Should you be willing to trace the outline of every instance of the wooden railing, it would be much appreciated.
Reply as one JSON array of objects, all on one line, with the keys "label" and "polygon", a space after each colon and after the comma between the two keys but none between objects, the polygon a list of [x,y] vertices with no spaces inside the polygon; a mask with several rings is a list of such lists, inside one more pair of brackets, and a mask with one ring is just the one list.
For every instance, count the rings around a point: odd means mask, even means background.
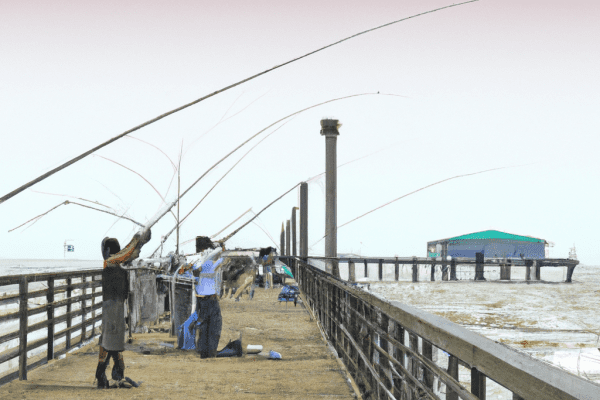
[{"label": "wooden railing", "polygon": [[[296,258],[286,259],[292,269],[308,307],[311,309],[322,329],[355,380],[364,399],[470,399],[486,399],[486,382],[492,380],[512,392],[512,399],[532,399],[557,400],[572,399],[587,400],[599,398],[600,386],[479,335],[449,321],[398,302],[388,302],[356,287]],[[465,382],[459,381],[459,365],[470,370],[469,390]],[[442,363],[434,361],[439,349],[448,355]]]},{"label": "wooden railing", "polygon": [[[15,379],[26,380],[28,371],[59,357],[75,347],[94,337],[97,333],[96,327],[101,323],[102,293],[101,270],[86,270],[56,273],[4,276],[0,278],[0,290],[5,293],[0,298],[0,305],[8,312],[0,317],[0,346],[6,347],[0,354],[0,385]],[[18,357],[18,371],[9,363]],[[19,306],[17,311],[10,311],[10,305]],[[65,328],[57,330],[60,324]],[[45,346],[47,351],[40,349]]]}]

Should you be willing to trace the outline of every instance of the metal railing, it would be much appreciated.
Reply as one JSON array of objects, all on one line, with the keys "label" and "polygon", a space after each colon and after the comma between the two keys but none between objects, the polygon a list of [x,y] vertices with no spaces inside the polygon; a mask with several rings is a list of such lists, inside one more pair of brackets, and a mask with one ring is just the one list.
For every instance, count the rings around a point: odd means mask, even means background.
[{"label": "metal railing", "polygon": [[[5,293],[0,299],[0,305],[8,312],[0,317],[1,331],[0,346],[7,343],[4,350],[0,352],[0,367],[4,371],[0,379],[0,385],[15,379],[26,380],[28,371],[57,358],[96,335],[97,322],[101,323],[102,293],[101,270],[86,270],[56,273],[4,276],[0,278],[0,287]],[[18,357],[18,370],[10,366],[10,361]],[[10,311],[12,305],[19,306],[17,311]],[[67,326],[57,332],[57,325]],[[46,345],[45,353],[41,348]],[[13,322],[18,321],[18,325]]]},{"label": "metal railing", "polygon": [[[534,399],[557,400],[571,399],[588,400],[600,398],[600,386],[479,335],[447,320],[395,301],[388,302],[335,277],[295,257],[287,259],[307,304],[320,324],[322,329],[355,380],[364,398],[413,400],[418,399],[486,399],[486,383],[489,378],[513,393],[513,399]],[[459,379],[459,365],[470,369],[470,391]],[[434,361],[439,348],[448,355],[446,366]],[[445,386],[444,391],[438,389]]]}]

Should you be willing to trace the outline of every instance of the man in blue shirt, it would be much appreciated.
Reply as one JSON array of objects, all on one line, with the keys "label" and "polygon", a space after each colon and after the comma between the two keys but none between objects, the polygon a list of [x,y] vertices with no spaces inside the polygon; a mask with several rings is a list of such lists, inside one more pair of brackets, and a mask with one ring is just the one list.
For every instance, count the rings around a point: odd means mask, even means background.
[{"label": "man in blue shirt", "polygon": [[194,264],[192,273],[196,278],[195,294],[196,298],[196,311],[198,318],[198,323],[200,332],[196,344],[196,351],[200,353],[201,358],[214,357],[217,355],[217,350],[222,328],[222,318],[218,298],[219,286],[217,282],[217,272],[223,264],[223,258],[219,258],[223,248],[218,248],[211,251],[206,260],[200,265]]}]

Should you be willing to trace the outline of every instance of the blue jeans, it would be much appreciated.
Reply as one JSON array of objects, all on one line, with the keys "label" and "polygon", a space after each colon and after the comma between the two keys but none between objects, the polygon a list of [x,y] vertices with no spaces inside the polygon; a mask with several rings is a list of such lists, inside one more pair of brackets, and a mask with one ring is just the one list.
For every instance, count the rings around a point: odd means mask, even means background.
[{"label": "blue jeans", "polygon": [[196,351],[199,352],[202,358],[211,357],[215,357],[217,353],[217,349],[222,329],[222,318],[219,303],[215,295],[209,298],[204,298],[196,297],[196,312],[198,316],[199,334],[196,344]]}]

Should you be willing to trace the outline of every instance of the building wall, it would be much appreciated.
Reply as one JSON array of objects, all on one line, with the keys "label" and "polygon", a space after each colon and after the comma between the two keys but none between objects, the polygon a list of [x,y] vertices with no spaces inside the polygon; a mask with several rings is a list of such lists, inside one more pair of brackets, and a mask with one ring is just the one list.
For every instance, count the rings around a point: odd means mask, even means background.
[{"label": "building wall", "polygon": [[475,239],[471,240],[450,241],[448,244],[448,255],[454,257],[462,257],[475,258],[475,253],[480,252],[484,252],[484,257],[489,258],[495,257],[520,258],[521,253],[525,258],[538,259],[545,259],[545,247],[544,243],[536,242],[529,242],[508,240],[496,239]]}]

